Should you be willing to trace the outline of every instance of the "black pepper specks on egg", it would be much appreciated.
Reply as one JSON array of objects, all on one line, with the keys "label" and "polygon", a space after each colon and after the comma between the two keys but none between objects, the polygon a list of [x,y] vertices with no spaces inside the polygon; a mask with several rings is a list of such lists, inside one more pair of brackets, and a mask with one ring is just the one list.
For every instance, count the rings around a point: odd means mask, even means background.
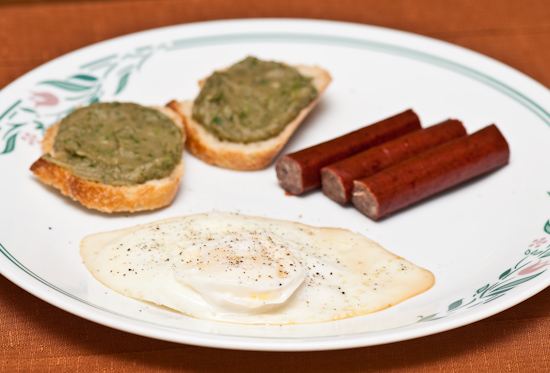
[{"label": "black pepper specks on egg", "polygon": [[[361,238],[356,239],[360,251],[351,255],[347,251],[352,239],[343,238],[341,230],[328,230],[316,235],[316,228],[293,227],[289,222],[278,222],[222,213],[197,214],[191,218],[172,219],[144,226],[147,230],[146,235],[136,234],[140,229],[131,230],[131,241],[117,241],[111,249],[113,253],[105,259],[102,279],[109,277],[124,284],[123,293],[136,295],[146,290],[129,290],[132,279],[156,291],[147,290],[142,299],[158,303],[175,292],[193,290],[193,297],[201,297],[205,304],[195,310],[194,302],[178,302],[184,312],[196,318],[208,313],[213,320],[243,323],[258,318],[267,324],[295,323],[329,321],[371,312],[376,308],[367,296],[376,294],[376,299],[387,299],[381,306],[397,303],[394,299],[385,298],[382,282],[397,271],[406,276],[417,269],[392,256],[382,256],[375,266],[363,253],[367,251]],[[171,272],[176,278],[174,283],[158,286],[154,281],[172,278]],[[248,303],[260,307],[262,311],[254,310],[246,317]],[[288,285],[295,278],[301,278],[291,290]],[[337,245],[346,241],[346,248],[343,252]],[[119,262],[133,263],[120,267],[113,266]],[[120,259],[116,254],[115,246],[120,247]],[[285,300],[276,300],[283,295]],[[305,313],[300,317],[299,309]],[[119,275],[115,270],[122,268]],[[389,264],[388,258],[395,260]],[[134,275],[125,276],[133,271]]]}]

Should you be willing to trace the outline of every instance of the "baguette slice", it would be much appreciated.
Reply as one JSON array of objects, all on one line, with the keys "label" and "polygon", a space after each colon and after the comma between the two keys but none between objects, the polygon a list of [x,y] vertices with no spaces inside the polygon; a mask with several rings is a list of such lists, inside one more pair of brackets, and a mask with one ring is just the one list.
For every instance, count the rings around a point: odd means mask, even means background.
[{"label": "baguette slice", "polygon": [[[58,189],[65,195],[89,208],[109,213],[126,211],[131,212],[156,209],[169,205],[175,197],[179,184],[184,172],[184,163],[182,159],[169,176],[156,180],[150,180],[142,184],[123,186],[115,186],[82,179],[74,176],[70,170],[40,158],[32,164],[30,169],[41,181]],[[47,129],[42,144],[42,152],[47,154],[52,152],[55,139],[59,125],[59,123]],[[186,136],[180,116],[167,107],[151,107],[158,110],[173,120],[183,131],[183,142]]]},{"label": "baguette slice", "polygon": [[[245,144],[228,142],[220,140],[211,134],[201,125],[192,119],[192,113],[193,101],[186,101],[180,102],[172,101],[166,105],[182,116],[188,138],[185,146],[193,155],[207,163],[224,168],[236,170],[251,171],[264,169],[270,164],[298,127],[302,121],[315,105],[332,79],[328,72],[317,66],[293,66],[304,76],[312,78],[312,83],[318,92],[317,96],[308,106],[301,110],[297,117],[285,127],[283,131],[271,139]],[[202,87],[204,80],[198,83]]]}]

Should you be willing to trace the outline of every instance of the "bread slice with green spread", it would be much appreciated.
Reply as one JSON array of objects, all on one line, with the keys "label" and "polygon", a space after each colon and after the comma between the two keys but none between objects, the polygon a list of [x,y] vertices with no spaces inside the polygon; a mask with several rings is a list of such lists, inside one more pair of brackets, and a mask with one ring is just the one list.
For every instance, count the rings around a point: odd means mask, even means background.
[{"label": "bread slice with green spread", "polygon": [[[198,158],[209,164],[229,169],[249,171],[264,169],[270,164],[317,102],[331,81],[331,76],[327,71],[317,66],[290,66],[273,62],[268,62],[267,72],[248,78],[242,78],[249,83],[240,88],[240,81],[224,82],[225,77],[211,84],[215,88],[225,84],[225,91],[221,89],[213,89],[211,93],[205,95],[205,89],[214,75],[219,73],[223,74],[237,66],[244,65],[237,73],[237,80],[241,79],[241,74],[247,74],[242,71],[252,65],[252,71],[259,60],[249,57],[227,69],[217,72],[210,77],[199,82],[201,92],[195,101],[171,102],[167,105],[182,116],[187,135],[186,148]],[[285,113],[288,107],[294,105],[285,101],[287,96],[292,98],[309,89],[314,92],[305,105],[293,113]],[[299,73],[298,81],[286,86],[278,80],[278,65],[292,68],[291,74]],[[256,123],[271,115],[277,115],[277,108],[281,108],[283,121],[288,118],[279,128],[265,130],[271,123],[266,126]],[[202,116],[202,122],[197,119],[197,103],[202,98],[207,103],[206,110],[212,110],[214,114]],[[235,129],[235,123],[248,115],[254,105],[257,106],[256,122],[238,123],[241,127]],[[256,87],[271,86],[277,89],[256,94],[254,90]],[[242,141],[242,128],[252,128],[250,136]],[[248,101],[243,102],[236,99],[234,92],[239,91]],[[309,88],[303,83],[308,82]],[[210,122],[208,126],[203,123]]]},{"label": "bread slice with green spread", "polygon": [[[116,133],[106,132],[97,144],[99,148],[94,157],[89,157],[89,147],[81,143],[84,137],[95,138],[88,128],[79,128],[84,132],[81,138],[65,135],[62,139],[59,135],[61,122],[48,129],[42,142],[43,155],[29,168],[41,181],[58,189],[65,195],[89,208],[105,212],[131,212],[155,209],[170,205],[176,194],[184,172],[183,147],[186,137],[180,116],[167,107],[158,107],[146,108],[136,105],[149,115],[158,115],[163,121],[172,123],[167,136],[175,136],[181,140],[181,150],[177,154],[177,149],[168,156],[158,156],[153,149],[148,153],[132,155],[130,149],[146,149],[147,129],[136,132],[123,128],[116,129]],[[66,146],[68,156],[82,161],[72,169],[56,159],[56,140],[59,136],[64,143],[75,143],[72,148]],[[147,158],[125,177],[120,178],[124,170],[122,163],[127,158]],[[89,174],[83,168],[97,169],[100,162],[109,164],[105,175]],[[99,126],[103,126],[101,119],[106,119],[100,116],[92,121]],[[149,130],[149,138],[158,136],[161,130],[156,129],[156,134]],[[155,167],[165,168],[158,177]],[[132,147],[124,147],[124,142],[136,144]],[[118,154],[118,158],[111,155]]]}]

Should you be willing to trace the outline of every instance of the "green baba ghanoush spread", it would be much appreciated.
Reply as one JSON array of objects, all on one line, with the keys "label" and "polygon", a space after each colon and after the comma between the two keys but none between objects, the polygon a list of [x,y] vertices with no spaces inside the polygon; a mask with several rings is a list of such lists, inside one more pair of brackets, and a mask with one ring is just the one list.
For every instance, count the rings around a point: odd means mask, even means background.
[{"label": "green baba ghanoush spread", "polygon": [[253,57],[248,57],[225,70],[216,72],[207,79],[193,105],[192,118],[220,140],[237,143],[250,143],[269,139],[276,136],[307,106],[317,97],[318,92],[312,84],[311,79],[303,76],[294,68],[277,62],[263,61]]},{"label": "green baba ghanoush spread", "polygon": [[183,148],[182,130],[168,117],[157,110],[130,103],[97,103],[75,110],[60,122],[52,153],[42,157],[48,161],[69,169],[78,178],[116,186],[141,184],[149,180],[167,177],[181,160]]}]

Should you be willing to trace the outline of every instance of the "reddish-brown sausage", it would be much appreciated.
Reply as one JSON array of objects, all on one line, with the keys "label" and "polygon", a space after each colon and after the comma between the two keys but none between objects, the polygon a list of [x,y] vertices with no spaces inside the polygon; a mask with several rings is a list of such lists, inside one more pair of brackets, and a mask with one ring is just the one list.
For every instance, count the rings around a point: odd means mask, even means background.
[{"label": "reddish-brown sausage", "polygon": [[322,189],[324,194],[337,202],[344,204],[351,200],[353,181],[370,176],[383,169],[417,155],[424,151],[435,147],[456,138],[466,136],[466,130],[460,121],[450,119],[434,126],[410,133],[393,140],[361,152],[350,157],[325,167],[321,169]]},{"label": "reddish-brown sausage", "polygon": [[321,185],[320,171],[321,168],[357,153],[370,147],[375,146],[421,128],[420,122],[417,115],[410,109],[405,112],[337,138],[297,152],[283,156],[276,164],[276,171],[281,187],[291,194],[298,195],[309,190]]},{"label": "reddish-brown sausage", "polygon": [[495,125],[491,125],[466,137],[456,139],[424,152],[415,157],[390,167],[364,179],[354,181],[352,201],[356,208],[371,219],[376,220],[384,216],[465,181],[500,167],[508,163],[510,154],[509,147],[505,139]]}]

